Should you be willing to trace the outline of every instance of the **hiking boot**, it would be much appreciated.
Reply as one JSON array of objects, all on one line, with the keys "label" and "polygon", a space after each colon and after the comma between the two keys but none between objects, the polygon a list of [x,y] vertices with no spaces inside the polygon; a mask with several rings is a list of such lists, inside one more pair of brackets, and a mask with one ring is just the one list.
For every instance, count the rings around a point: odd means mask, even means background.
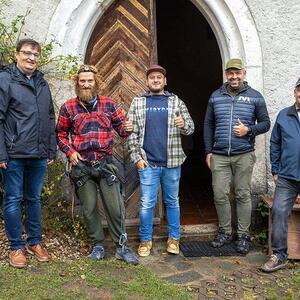
[{"label": "hiking boot", "polygon": [[136,265],[140,263],[139,262],[137,258],[134,254],[127,246],[122,246],[124,247],[117,248],[115,256],[118,260],[122,260],[130,264]]},{"label": "hiking boot", "polygon": [[168,238],[167,243],[167,249],[166,249],[168,253],[174,254],[177,255],[179,254],[179,240],[171,239],[173,238]]},{"label": "hiking boot", "polygon": [[249,252],[250,248],[251,242],[250,236],[246,234],[242,234],[239,238],[237,242],[236,249],[237,252],[241,254],[245,255]]},{"label": "hiking boot", "polygon": [[287,264],[287,260],[282,261],[276,254],[272,254],[267,262],[263,265],[262,264],[261,270],[268,273],[273,272],[277,270],[285,268]]},{"label": "hiking boot", "polygon": [[146,257],[150,255],[150,251],[152,248],[152,242],[151,240],[149,241],[142,241],[139,246],[138,249],[138,255],[142,257]]},{"label": "hiking boot", "polygon": [[100,245],[97,245],[93,247],[91,252],[88,256],[88,258],[95,260],[100,260],[104,258],[105,256],[105,252],[104,247]]},{"label": "hiking boot", "polygon": [[44,248],[41,244],[38,244],[34,245],[31,246],[29,244],[27,247],[27,252],[33,255],[37,258],[37,260],[41,262],[45,262],[49,261],[49,255],[45,247]]},{"label": "hiking boot", "polygon": [[211,246],[215,248],[219,248],[223,246],[226,243],[228,243],[232,241],[232,235],[227,233],[222,229],[219,229],[218,233],[214,240],[211,242]]},{"label": "hiking boot", "polygon": [[10,251],[9,256],[9,264],[14,267],[19,268],[23,268],[27,266],[26,259],[26,257],[24,249],[16,249],[18,250],[14,250]]}]

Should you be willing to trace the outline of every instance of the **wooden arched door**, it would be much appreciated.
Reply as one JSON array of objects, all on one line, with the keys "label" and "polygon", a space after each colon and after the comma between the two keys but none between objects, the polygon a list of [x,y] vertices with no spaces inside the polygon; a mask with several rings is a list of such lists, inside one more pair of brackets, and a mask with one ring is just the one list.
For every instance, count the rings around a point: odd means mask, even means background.
[{"label": "wooden arched door", "polygon": [[[156,48],[154,0],[117,0],[106,11],[97,24],[90,39],[87,49],[85,61],[87,63],[96,65],[102,77],[103,82],[102,89],[102,94],[109,97],[113,98],[126,113],[134,96],[142,94],[145,89],[145,72],[149,65],[157,62]],[[130,161],[127,149],[127,143],[115,133],[113,154],[115,162],[118,164],[126,205],[126,217],[128,225],[133,225],[138,223],[139,202],[138,177],[135,167]],[[156,214],[155,223],[159,222],[162,213],[162,209],[157,209]]]}]

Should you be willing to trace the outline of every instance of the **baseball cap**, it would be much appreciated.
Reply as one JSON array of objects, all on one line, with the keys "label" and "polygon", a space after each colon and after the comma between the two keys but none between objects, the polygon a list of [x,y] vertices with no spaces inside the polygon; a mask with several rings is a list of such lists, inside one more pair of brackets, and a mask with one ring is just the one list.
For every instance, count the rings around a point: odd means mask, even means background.
[{"label": "baseball cap", "polygon": [[166,69],[161,66],[157,64],[153,64],[155,65],[151,65],[147,70],[146,75],[147,77],[150,73],[155,72],[159,72],[163,74],[165,77],[166,73]]},{"label": "baseball cap", "polygon": [[299,86],[300,86],[300,78],[299,78],[295,85],[295,88]]},{"label": "baseball cap", "polygon": [[225,70],[227,70],[231,68],[238,69],[244,69],[244,65],[241,59],[239,58],[233,58],[229,60],[228,60],[225,66]]}]

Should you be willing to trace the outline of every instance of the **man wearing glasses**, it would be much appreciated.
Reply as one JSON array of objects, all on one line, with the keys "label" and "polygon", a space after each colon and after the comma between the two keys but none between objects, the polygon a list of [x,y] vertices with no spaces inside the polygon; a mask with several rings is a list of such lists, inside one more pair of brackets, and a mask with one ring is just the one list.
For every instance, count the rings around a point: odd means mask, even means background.
[{"label": "man wearing glasses", "polygon": [[42,245],[41,226],[41,208],[40,197],[47,165],[51,163],[56,156],[55,117],[52,99],[48,84],[44,78],[42,73],[37,70],[38,62],[41,50],[39,43],[31,39],[21,39],[16,46],[15,62],[0,71],[0,167],[3,183],[4,194],[3,211],[4,223],[7,237],[10,243],[9,264],[14,267],[21,268],[26,267],[25,242],[22,238],[22,228],[21,201],[24,200],[25,210],[26,247],[28,252],[34,255],[39,261],[44,262],[49,260],[48,253]]},{"label": "man wearing glasses", "polygon": [[104,235],[101,218],[97,205],[98,195],[97,191],[99,190],[105,211],[111,237],[116,246],[116,258],[131,264],[138,264],[138,260],[126,244],[127,238],[125,230],[125,218],[124,205],[120,190],[120,186],[117,176],[118,170],[112,162],[113,129],[122,137],[127,137],[133,129],[132,122],[126,120],[121,110],[112,99],[99,95],[100,87],[100,81],[97,70],[94,66],[82,65],[74,79],[75,90],[77,97],[66,101],[61,108],[56,128],[59,148],[66,154],[72,166],[70,175],[75,185],[76,193],[81,203],[88,230],[88,234],[92,243],[92,250],[88,258],[99,260],[104,259],[105,253],[103,245]]}]

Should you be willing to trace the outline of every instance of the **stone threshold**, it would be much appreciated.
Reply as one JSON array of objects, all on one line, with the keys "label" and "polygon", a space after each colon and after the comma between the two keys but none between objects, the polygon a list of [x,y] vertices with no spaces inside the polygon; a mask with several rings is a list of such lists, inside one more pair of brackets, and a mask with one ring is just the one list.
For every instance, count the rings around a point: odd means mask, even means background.
[{"label": "stone threshold", "polygon": [[[186,241],[191,240],[208,240],[213,239],[217,231],[218,227],[216,223],[208,223],[210,224],[205,224],[181,225],[181,239]],[[153,232],[153,240],[158,241],[166,240],[168,236],[167,235],[167,225],[155,225]],[[138,225],[134,227],[127,227],[128,240],[132,241],[139,241]]]}]

